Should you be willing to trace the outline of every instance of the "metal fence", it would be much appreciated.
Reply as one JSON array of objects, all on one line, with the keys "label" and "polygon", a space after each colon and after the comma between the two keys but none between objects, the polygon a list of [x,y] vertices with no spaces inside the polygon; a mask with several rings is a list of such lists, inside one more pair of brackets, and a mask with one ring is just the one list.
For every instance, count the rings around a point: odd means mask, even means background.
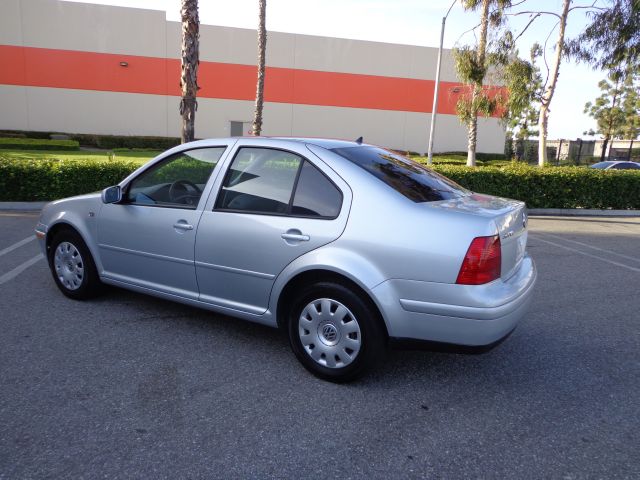
[{"label": "metal fence", "polygon": [[[640,161],[640,140],[615,140],[606,146],[602,140],[585,140],[581,139],[571,140],[561,139],[547,141],[547,158],[550,163],[556,165],[588,165],[605,160]],[[514,140],[512,147],[512,155],[516,160],[534,164],[538,163],[538,140]],[[601,154],[604,148],[604,155]]]}]

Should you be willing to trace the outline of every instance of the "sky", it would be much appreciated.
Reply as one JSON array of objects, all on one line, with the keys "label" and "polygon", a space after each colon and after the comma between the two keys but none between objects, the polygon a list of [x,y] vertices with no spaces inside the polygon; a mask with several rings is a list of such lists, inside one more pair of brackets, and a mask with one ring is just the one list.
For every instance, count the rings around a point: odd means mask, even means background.
[{"label": "sky", "polygon": [[[441,20],[454,0],[267,0],[267,29],[274,31],[436,47],[439,43]],[[595,99],[600,94],[596,84],[607,75],[601,71],[594,71],[590,66],[563,60],[556,90],[550,108],[549,139],[573,139],[583,136],[583,132],[595,127],[595,121],[583,113],[584,104]],[[258,0],[199,0],[200,22],[205,24],[257,29]],[[464,11],[457,0],[447,19],[444,40],[445,48],[475,43],[473,28],[478,24],[478,14]],[[547,58],[551,61],[554,43],[557,37],[556,16],[546,15],[537,18],[518,40],[518,46],[521,56],[527,56],[533,42],[544,44],[551,31],[547,47]],[[70,0],[167,11],[167,20],[179,20],[180,0]],[[511,11],[543,10],[560,13],[562,0],[526,0]],[[571,38],[577,36],[588,22],[586,10],[576,9],[570,13],[565,36]],[[531,18],[529,14],[509,16],[509,26],[518,34]],[[592,0],[575,0],[573,5],[592,5]],[[546,75],[545,62],[541,62],[543,79]],[[598,0],[597,4],[603,5],[606,0]]]}]

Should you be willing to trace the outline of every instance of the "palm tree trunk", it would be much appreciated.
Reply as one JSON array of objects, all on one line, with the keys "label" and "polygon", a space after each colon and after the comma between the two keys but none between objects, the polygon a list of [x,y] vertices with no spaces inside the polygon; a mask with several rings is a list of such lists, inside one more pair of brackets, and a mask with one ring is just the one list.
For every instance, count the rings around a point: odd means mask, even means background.
[{"label": "palm tree trunk", "polygon": [[[477,132],[477,102],[482,92],[482,79],[479,84],[477,82],[474,86],[472,96],[472,116],[468,123],[468,149],[467,166],[476,166]],[[490,0],[482,0],[481,20],[479,38],[476,54],[477,65],[484,66],[486,53],[487,36],[489,20],[489,12]]]},{"label": "palm tree trunk", "polygon": [[195,134],[195,113],[197,109],[197,102],[196,97],[198,88],[197,79],[199,60],[199,27],[198,0],[182,0],[181,10],[182,30],[181,81],[180,81],[182,96],[180,104],[180,113],[182,117],[182,124],[181,139],[182,143],[193,141]]},{"label": "palm tree trunk", "polygon": [[467,161],[466,165],[475,167],[476,165],[477,134],[477,117],[475,116],[468,122],[468,154]]},{"label": "palm tree trunk", "polygon": [[264,89],[265,69],[266,47],[267,40],[266,22],[266,0],[259,0],[259,16],[258,39],[258,70],[254,119],[252,129],[252,134],[256,136],[260,135],[262,130],[263,116]]},{"label": "palm tree trunk", "polygon": [[539,131],[538,162],[539,166],[544,166],[547,161],[547,141],[548,127],[549,107],[554,94],[558,78],[564,45],[564,39],[567,20],[571,0],[563,0],[563,8],[560,17],[558,38],[555,49],[555,56],[549,78],[549,82],[542,97],[539,118]]}]

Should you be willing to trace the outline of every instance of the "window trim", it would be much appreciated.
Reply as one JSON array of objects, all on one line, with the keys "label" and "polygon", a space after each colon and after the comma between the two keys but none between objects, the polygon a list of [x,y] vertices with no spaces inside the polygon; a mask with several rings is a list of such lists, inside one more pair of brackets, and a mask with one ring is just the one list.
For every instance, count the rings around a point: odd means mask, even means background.
[{"label": "window trim", "polygon": [[[337,184],[321,169],[307,158],[298,152],[283,148],[267,146],[262,146],[240,145],[236,151],[228,166],[215,198],[213,205],[212,211],[220,212],[282,217],[298,218],[322,220],[336,220],[340,215],[344,206],[344,194]],[[243,148],[258,149],[265,149],[275,151],[280,151],[296,155],[302,159],[297,170],[286,213],[268,212],[223,208],[216,207],[223,191],[224,186],[231,174],[231,167],[239,153]],[[324,176],[336,189],[340,195],[340,208],[336,216],[302,215],[295,215],[291,213],[293,203],[298,186],[299,180],[304,162],[309,162],[309,164]]]},{"label": "window trim", "polygon": [[[213,173],[222,162],[225,153],[229,148],[229,144],[225,145],[216,145],[193,147],[178,151],[165,156],[143,170],[137,175],[129,180],[122,188],[123,193],[122,200],[119,204],[125,205],[156,208],[164,208],[193,211],[197,210],[203,199],[204,194],[212,178]],[[222,154],[214,166],[203,188],[198,202],[195,206],[191,207],[187,205],[183,206],[176,204],[172,204],[166,205],[133,203],[128,198],[132,184],[143,175],[157,166],[162,164],[175,157],[194,150],[216,149],[223,148]],[[206,197],[204,200],[206,202]]]}]

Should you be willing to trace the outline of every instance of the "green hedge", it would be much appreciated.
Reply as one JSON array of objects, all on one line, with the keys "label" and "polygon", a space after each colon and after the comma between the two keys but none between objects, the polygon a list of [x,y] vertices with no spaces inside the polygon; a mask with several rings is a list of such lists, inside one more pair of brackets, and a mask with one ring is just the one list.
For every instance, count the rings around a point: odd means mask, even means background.
[{"label": "green hedge", "polygon": [[71,151],[79,149],[79,143],[74,140],[52,140],[44,139],[22,138],[17,138],[0,138],[0,149],[40,150],[57,151]]},{"label": "green hedge", "polygon": [[[73,140],[78,142],[82,146],[106,149],[122,148],[135,149],[133,148],[160,150],[165,150],[180,144],[180,138],[174,137],[140,136],[136,136],[85,134],[61,133],[67,135]],[[8,130],[0,130],[0,137],[7,136],[15,137],[19,135],[28,137],[32,139],[49,139],[52,134],[62,134],[59,132],[46,132],[30,131]]]},{"label": "green hedge", "polygon": [[605,171],[580,167],[550,167],[540,168],[517,163],[502,167],[492,167],[472,168],[448,165],[435,165],[433,169],[472,191],[526,201],[528,208],[579,208],[602,209],[640,209],[640,173],[631,170]]},{"label": "green hedge", "polygon": [[[604,171],[579,167],[554,167],[538,168],[516,163],[503,167],[487,167],[471,168],[453,165],[434,165],[435,170],[473,191],[522,200],[531,208],[551,208],[640,209],[640,172],[630,171]],[[111,161],[49,159],[45,160],[6,158],[0,152],[0,201],[27,201],[50,200],[95,191],[116,184],[141,165],[137,162],[119,158]]]},{"label": "green hedge", "polygon": [[133,171],[141,165],[137,162],[124,160],[109,161],[48,159],[44,160],[24,159],[8,159],[0,154],[0,201],[36,201],[49,200],[96,191],[118,183]]},{"label": "green hedge", "polygon": [[70,136],[82,145],[105,149],[125,148],[130,149],[141,149],[166,150],[180,144],[180,139],[171,137],[152,137],[130,136],[97,135],[79,134],[74,134]]},{"label": "green hedge", "polygon": [[[508,160],[507,156],[503,153],[488,153],[476,152],[476,161],[495,160]],[[454,156],[463,157],[466,163],[467,151],[452,151],[450,152],[439,152],[434,155],[439,156]]]}]

